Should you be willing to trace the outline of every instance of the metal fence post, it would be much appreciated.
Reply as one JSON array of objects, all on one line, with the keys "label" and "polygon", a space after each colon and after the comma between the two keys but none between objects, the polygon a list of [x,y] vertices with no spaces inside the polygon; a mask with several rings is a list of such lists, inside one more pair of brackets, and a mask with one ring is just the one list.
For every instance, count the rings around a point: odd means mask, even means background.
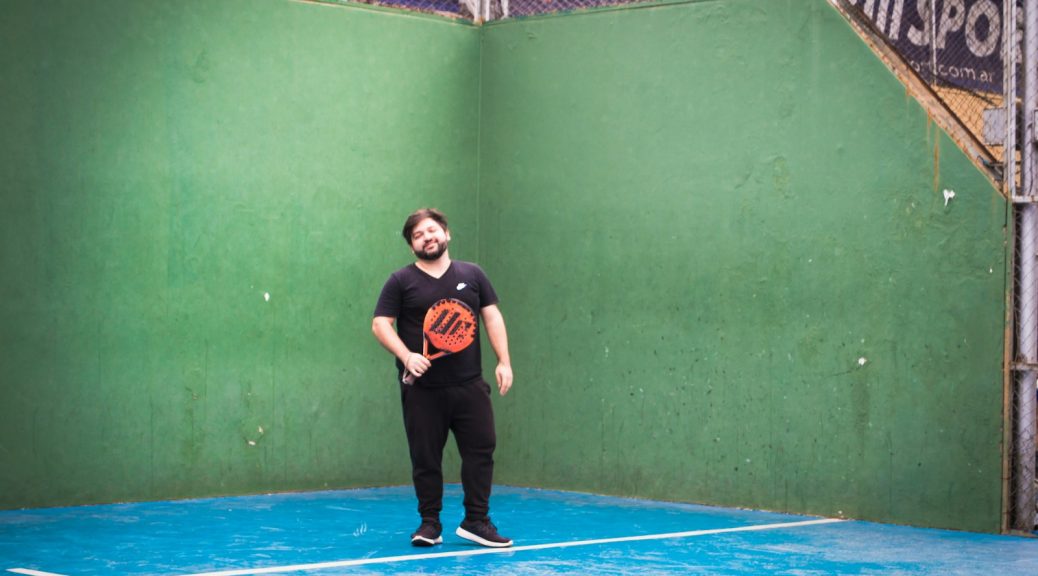
[{"label": "metal fence post", "polygon": [[[1014,198],[1019,211],[1018,230],[1017,336],[1016,357],[1017,376],[1014,397],[1013,503],[1012,528],[1029,532],[1035,528],[1035,439],[1036,379],[1038,375],[1038,267],[1038,211],[1036,188],[1035,114],[1038,109],[1038,0],[1024,0],[1023,96],[1022,103],[1023,140],[1020,144],[1021,156],[1021,194]],[[1015,99],[1015,94],[1007,94],[1007,99]]]}]

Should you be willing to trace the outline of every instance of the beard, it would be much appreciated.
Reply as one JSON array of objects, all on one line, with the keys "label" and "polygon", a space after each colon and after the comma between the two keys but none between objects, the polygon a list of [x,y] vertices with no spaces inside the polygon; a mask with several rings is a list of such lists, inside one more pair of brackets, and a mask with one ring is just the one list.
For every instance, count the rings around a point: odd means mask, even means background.
[{"label": "beard", "polygon": [[435,250],[431,251],[428,251],[424,248],[421,250],[414,252],[417,258],[428,261],[434,261],[441,257],[447,251],[447,242],[437,242]]}]

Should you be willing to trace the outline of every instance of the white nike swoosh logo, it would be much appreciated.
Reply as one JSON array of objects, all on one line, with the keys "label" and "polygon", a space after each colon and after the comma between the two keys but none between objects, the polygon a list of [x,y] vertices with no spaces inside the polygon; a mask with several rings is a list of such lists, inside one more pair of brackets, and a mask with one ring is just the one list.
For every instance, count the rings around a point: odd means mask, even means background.
[{"label": "white nike swoosh logo", "polygon": [[459,283],[456,288],[460,291],[460,290],[464,289],[467,285],[466,283]]}]

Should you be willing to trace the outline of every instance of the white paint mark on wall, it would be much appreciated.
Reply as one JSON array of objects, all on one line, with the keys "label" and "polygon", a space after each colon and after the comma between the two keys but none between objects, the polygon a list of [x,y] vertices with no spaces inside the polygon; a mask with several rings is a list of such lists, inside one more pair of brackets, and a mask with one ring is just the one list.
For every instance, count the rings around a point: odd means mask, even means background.
[{"label": "white paint mark on wall", "polygon": [[864,357],[860,357],[858,360],[858,364],[859,366],[863,366],[867,363],[867,359]]},{"label": "white paint mark on wall", "polygon": [[269,302],[270,298],[270,296],[269,292],[265,292],[264,295],[264,299]]},{"label": "white paint mark on wall", "polygon": [[943,190],[944,204],[947,208],[950,200],[956,196],[955,191],[948,189]]}]

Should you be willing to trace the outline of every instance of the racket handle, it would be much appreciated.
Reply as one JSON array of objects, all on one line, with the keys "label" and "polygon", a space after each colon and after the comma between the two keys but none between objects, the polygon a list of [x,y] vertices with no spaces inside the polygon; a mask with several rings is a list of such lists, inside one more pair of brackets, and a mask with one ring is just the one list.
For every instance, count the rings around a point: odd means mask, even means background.
[{"label": "racket handle", "polygon": [[[405,368],[404,373],[401,379],[401,382],[406,385],[412,385],[417,378],[410,372]],[[428,355],[424,354],[429,360],[433,360],[449,354],[449,352],[443,351]]]}]

